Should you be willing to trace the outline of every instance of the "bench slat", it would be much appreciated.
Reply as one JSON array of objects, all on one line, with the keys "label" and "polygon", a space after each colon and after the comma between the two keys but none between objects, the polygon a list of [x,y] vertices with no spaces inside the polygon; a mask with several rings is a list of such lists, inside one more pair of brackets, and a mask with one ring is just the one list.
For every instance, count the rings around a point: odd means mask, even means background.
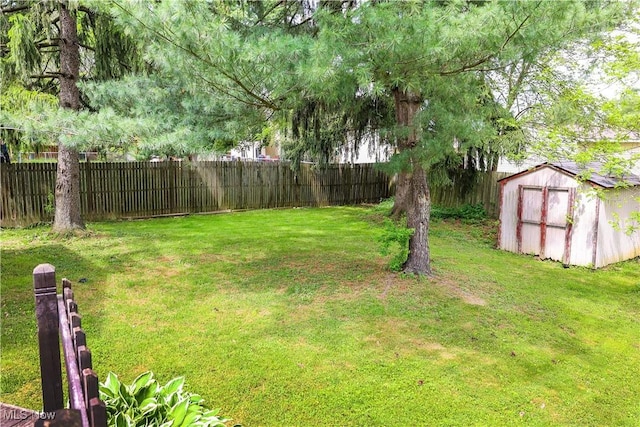
[{"label": "bench slat", "polygon": [[82,326],[82,321],[81,323],[82,318],[81,315],[76,312],[70,312],[68,320],[69,320],[69,325],[71,329],[76,328],[81,328]]},{"label": "bench slat", "polygon": [[91,399],[89,403],[89,415],[91,423],[91,426],[107,426],[107,418],[106,407],[105,403],[96,397]]},{"label": "bench slat", "polygon": [[77,348],[82,346],[86,346],[86,335],[82,328],[78,327],[74,327],[72,331],[74,346],[77,350]]}]

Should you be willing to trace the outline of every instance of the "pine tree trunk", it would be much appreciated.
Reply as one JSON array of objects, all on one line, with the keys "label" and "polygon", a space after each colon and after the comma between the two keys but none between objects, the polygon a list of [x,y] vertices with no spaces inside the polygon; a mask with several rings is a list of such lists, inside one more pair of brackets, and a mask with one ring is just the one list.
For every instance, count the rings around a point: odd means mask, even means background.
[{"label": "pine tree trunk", "polygon": [[[415,229],[409,243],[409,256],[403,267],[403,271],[414,274],[431,275],[430,254],[428,240],[428,233],[431,203],[426,174],[419,160],[411,160],[410,171],[404,171],[399,174],[397,192],[400,197],[396,199],[394,206],[394,212],[401,209],[406,211],[407,217],[407,227]],[[421,97],[413,93],[396,89],[394,95],[397,124],[402,133],[398,140],[399,151],[409,151],[416,147],[418,140],[418,129],[414,121],[423,101]]]},{"label": "pine tree trunk", "polygon": [[397,220],[400,219],[401,215],[406,212],[407,195],[409,191],[410,177],[410,173],[402,171],[397,174],[395,186],[394,204],[391,211],[391,216]]},{"label": "pine tree trunk", "polygon": [[428,241],[428,235],[431,205],[430,196],[425,172],[420,164],[414,163],[412,172],[409,179],[409,188],[407,194],[406,206],[407,210],[407,226],[415,230],[409,242],[409,256],[403,267],[403,271],[408,273],[424,275],[431,275],[430,257],[430,253]]},{"label": "pine tree trunk", "polygon": [[[55,198],[56,203],[53,230],[57,232],[64,232],[76,229],[84,229],[84,223],[80,215],[79,156],[76,150],[59,143]],[[61,0],[59,4],[60,20],[60,89],[59,98],[61,108],[79,110],[79,92],[76,84],[79,74],[79,48],[76,23],[75,17],[71,14],[66,1]]]}]

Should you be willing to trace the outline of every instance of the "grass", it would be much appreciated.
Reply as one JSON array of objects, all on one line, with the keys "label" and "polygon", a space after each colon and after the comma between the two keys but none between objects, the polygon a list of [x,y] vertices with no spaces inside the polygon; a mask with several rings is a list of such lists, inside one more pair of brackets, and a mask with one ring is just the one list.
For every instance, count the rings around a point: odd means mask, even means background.
[{"label": "grass", "polygon": [[88,235],[63,241],[50,236],[46,228],[2,231],[2,333],[1,384],[3,401],[39,410],[39,375],[31,273],[35,265],[46,261],[56,266],[58,278],[72,279],[97,372],[102,379],[112,370],[127,383],[144,370],[153,370],[161,384],[178,375],[187,376],[187,390],[201,394],[211,406],[246,426],[288,425],[393,426],[423,425],[476,426],[636,426],[640,423],[640,265],[637,259],[593,272],[495,250],[493,224],[466,225],[456,221],[434,221],[430,234],[435,278],[419,279],[388,273],[376,240],[383,229],[369,208],[337,208],[258,211],[232,214],[90,224]]}]

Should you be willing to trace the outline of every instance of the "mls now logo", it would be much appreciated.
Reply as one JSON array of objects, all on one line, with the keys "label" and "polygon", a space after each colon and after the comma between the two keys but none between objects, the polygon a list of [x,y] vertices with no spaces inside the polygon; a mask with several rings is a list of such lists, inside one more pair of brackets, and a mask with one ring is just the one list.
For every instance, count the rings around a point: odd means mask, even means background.
[{"label": "mls now logo", "polygon": [[53,420],[55,417],[55,412],[35,412],[23,409],[13,409],[15,408],[7,409],[3,408],[0,419],[0,421],[11,421],[32,419],[34,421],[39,419],[46,420]]}]

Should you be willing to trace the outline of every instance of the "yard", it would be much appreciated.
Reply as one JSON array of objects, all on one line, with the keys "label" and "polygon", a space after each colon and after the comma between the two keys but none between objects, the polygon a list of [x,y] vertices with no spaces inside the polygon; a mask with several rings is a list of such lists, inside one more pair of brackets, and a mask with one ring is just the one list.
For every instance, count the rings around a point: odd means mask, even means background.
[{"label": "yard", "polygon": [[453,221],[435,221],[431,228],[434,279],[405,278],[387,271],[376,240],[382,231],[379,219],[367,208],[339,208],[272,210],[123,222],[91,223],[89,235],[64,241],[49,236],[47,228],[2,231],[2,356],[1,360],[2,402],[40,409],[39,371],[31,273],[36,264],[48,262],[56,266],[58,282],[65,276],[72,280],[97,373],[103,381],[110,370],[127,382],[149,369],[164,383],[175,376],[186,376],[188,390],[202,395],[210,405],[244,426],[371,426],[449,425],[636,426],[640,424],[640,263],[635,260],[598,270],[571,267],[495,250],[495,224],[463,224]]}]

